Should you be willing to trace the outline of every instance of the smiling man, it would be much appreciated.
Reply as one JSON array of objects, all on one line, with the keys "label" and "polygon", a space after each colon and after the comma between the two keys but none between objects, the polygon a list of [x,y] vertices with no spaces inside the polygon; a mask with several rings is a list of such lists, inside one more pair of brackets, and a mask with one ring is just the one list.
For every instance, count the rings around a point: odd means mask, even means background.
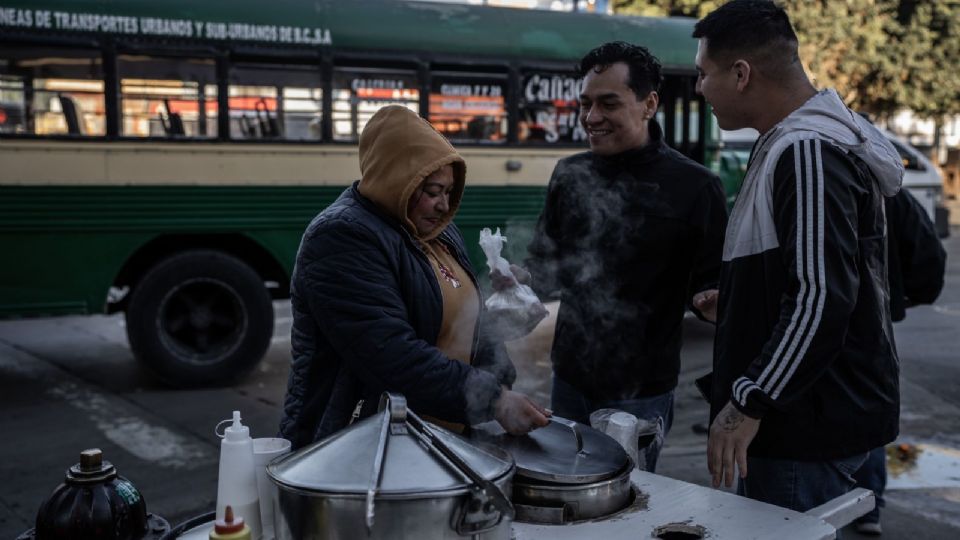
[{"label": "smiling man", "polygon": [[[695,303],[709,319],[719,274],[720,254],[726,218],[725,198],[719,179],[708,170],[667,146],[655,117],[659,103],[660,63],[643,47],[613,41],[588,52],[579,65],[582,82],[580,122],[588,135],[591,150],[559,161],[554,171],[526,264],[533,277],[531,284],[543,298],[558,294],[561,300],[552,354],[554,373],[552,408],[557,415],[588,423],[590,413],[601,408],[619,408],[651,422],[662,422],[664,432],[669,430],[680,365],[681,329],[685,307]],[[659,448],[655,445],[643,453],[648,471],[654,468]]]}]

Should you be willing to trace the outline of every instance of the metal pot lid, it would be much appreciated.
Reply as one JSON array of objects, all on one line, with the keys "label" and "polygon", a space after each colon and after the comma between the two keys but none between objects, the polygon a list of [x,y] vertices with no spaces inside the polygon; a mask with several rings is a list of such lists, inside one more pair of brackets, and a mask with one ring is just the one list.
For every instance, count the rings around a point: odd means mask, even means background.
[{"label": "metal pot lid", "polygon": [[[267,474],[278,485],[308,492],[364,496],[374,485],[378,497],[400,497],[463,489],[476,484],[447,460],[436,454],[412,426],[405,405],[402,401],[402,419],[395,418],[391,422],[391,410],[382,405],[379,413],[352,425],[321,441],[316,442],[267,465]],[[514,469],[509,455],[494,448],[482,448],[460,436],[435,425],[428,424],[431,434],[485,480],[497,479]],[[384,444],[380,445],[381,433],[385,433]]]},{"label": "metal pot lid", "polygon": [[511,435],[485,424],[484,429],[475,431],[475,440],[491,443],[509,452],[515,460],[517,468],[516,479],[525,478],[555,483],[572,484],[583,484],[600,481],[615,476],[623,470],[630,459],[620,444],[610,436],[586,425],[558,417],[553,417],[548,425],[521,436]]}]

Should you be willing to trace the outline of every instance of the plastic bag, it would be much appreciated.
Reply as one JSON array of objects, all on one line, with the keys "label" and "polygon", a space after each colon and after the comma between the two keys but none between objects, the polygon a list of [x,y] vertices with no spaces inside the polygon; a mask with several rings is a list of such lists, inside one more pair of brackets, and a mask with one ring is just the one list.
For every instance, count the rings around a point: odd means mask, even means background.
[{"label": "plastic bag", "polygon": [[510,268],[509,262],[500,255],[507,238],[501,235],[499,227],[494,234],[488,227],[480,231],[479,243],[487,258],[487,264],[492,274],[496,273],[513,278],[514,285],[502,290],[496,291],[486,300],[485,305],[488,311],[487,318],[487,328],[501,339],[506,341],[522,337],[530,333],[542,319],[547,316],[548,312],[532,289],[527,285],[519,283]]},{"label": "plastic bag", "polygon": [[664,439],[664,427],[663,418],[659,417],[654,421],[639,419],[632,414],[618,409],[605,408],[594,411],[590,416],[590,424],[593,428],[605,433],[615,439],[625,450],[639,470],[650,471],[654,470]]}]

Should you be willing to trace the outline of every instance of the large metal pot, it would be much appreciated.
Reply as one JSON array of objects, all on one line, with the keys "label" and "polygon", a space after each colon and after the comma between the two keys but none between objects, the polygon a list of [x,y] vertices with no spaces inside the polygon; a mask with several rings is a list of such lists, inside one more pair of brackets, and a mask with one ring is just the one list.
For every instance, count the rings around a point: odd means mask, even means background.
[{"label": "large metal pot", "polygon": [[510,538],[513,507],[505,493],[509,493],[515,468],[509,454],[493,447],[483,448],[439,427],[427,425],[407,408],[401,395],[385,395],[378,414],[267,465],[267,474],[278,487],[278,497],[273,519],[277,540],[365,538],[458,539],[467,538],[505,540]]},{"label": "large metal pot", "polygon": [[522,436],[514,436],[504,433],[477,431],[476,440],[489,442],[509,452],[516,461],[517,472],[513,479],[512,500],[516,509],[516,521],[557,524],[574,522],[606,516],[627,507],[633,500],[630,477],[634,465],[621,446],[613,438],[588,426],[554,416],[549,425]]}]

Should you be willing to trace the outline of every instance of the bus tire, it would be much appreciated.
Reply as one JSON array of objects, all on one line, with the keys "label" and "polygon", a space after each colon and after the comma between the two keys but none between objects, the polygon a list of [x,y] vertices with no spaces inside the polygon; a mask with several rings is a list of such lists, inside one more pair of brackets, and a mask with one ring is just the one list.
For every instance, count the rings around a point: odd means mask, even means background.
[{"label": "bus tire", "polygon": [[215,250],[191,250],[167,258],[148,271],[133,290],[126,312],[127,336],[134,356],[166,383],[179,387],[227,384],[236,380],[252,370],[265,354],[273,334],[274,315],[271,299],[262,279],[251,267],[233,256]]}]

